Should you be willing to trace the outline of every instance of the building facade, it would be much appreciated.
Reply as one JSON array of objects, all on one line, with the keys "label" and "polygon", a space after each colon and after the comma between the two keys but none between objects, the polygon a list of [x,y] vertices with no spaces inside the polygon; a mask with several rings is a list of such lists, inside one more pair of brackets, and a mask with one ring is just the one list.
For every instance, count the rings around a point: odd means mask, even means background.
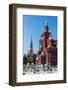
[{"label": "building facade", "polygon": [[[52,37],[51,31],[50,33],[49,30],[48,23],[46,23],[44,28],[44,32],[42,32],[40,37],[39,44],[39,48],[36,58],[36,64],[42,64],[45,65],[43,64],[49,65],[53,65],[51,66],[57,65],[57,40],[54,40]],[[39,58],[40,58],[40,59],[39,60]]]}]

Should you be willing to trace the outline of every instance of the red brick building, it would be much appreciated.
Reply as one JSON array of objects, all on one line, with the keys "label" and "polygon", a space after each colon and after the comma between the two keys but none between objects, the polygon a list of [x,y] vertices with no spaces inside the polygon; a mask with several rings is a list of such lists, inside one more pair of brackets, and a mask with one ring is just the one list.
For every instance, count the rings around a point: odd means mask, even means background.
[{"label": "red brick building", "polygon": [[[44,33],[43,31],[40,37],[39,44],[39,50],[36,58],[36,62],[40,62],[40,65],[42,62],[43,66],[44,64],[49,65],[57,65],[57,40],[52,39],[51,31],[50,33],[49,30],[48,24],[47,22],[44,28]],[[41,63],[38,58],[39,55],[41,59]]]}]

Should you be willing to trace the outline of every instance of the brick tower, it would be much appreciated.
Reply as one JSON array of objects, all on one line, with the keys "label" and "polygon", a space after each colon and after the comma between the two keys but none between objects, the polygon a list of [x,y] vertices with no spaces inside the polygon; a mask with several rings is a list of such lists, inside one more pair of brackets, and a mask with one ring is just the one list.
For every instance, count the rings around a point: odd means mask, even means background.
[{"label": "brick tower", "polygon": [[45,65],[43,64],[50,65],[57,65],[57,40],[52,39],[52,36],[50,32],[49,31],[48,22],[46,21],[44,28],[44,30],[41,35],[40,37],[39,44],[39,49],[38,53],[41,53],[39,54],[41,58],[41,64]]}]

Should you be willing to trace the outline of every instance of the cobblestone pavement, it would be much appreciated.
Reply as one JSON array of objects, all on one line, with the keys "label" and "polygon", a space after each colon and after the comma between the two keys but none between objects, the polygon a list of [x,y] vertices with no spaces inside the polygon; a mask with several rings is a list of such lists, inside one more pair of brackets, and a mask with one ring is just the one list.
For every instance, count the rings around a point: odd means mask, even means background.
[{"label": "cobblestone pavement", "polygon": [[36,74],[40,74],[53,73],[57,73],[57,67],[53,66],[55,67],[49,67],[51,66],[47,67],[46,64],[43,68],[43,65],[24,65],[23,68],[23,75],[27,75]]}]

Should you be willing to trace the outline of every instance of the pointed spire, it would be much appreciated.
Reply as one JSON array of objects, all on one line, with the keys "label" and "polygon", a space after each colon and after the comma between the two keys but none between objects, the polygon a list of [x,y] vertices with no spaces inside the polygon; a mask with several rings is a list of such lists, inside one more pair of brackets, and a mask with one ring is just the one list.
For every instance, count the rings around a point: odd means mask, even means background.
[{"label": "pointed spire", "polygon": [[30,47],[31,48],[33,48],[32,38],[32,34],[31,36]]},{"label": "pointed spire", "polygon": [[46,19],[45,24],[45,31],[48,32],[48,21]]},{"label": "pointed spire", "polygon": [[32,35],[31,36],[30,47],[30,51],[32,54],[33,50],[33,46]]}]

